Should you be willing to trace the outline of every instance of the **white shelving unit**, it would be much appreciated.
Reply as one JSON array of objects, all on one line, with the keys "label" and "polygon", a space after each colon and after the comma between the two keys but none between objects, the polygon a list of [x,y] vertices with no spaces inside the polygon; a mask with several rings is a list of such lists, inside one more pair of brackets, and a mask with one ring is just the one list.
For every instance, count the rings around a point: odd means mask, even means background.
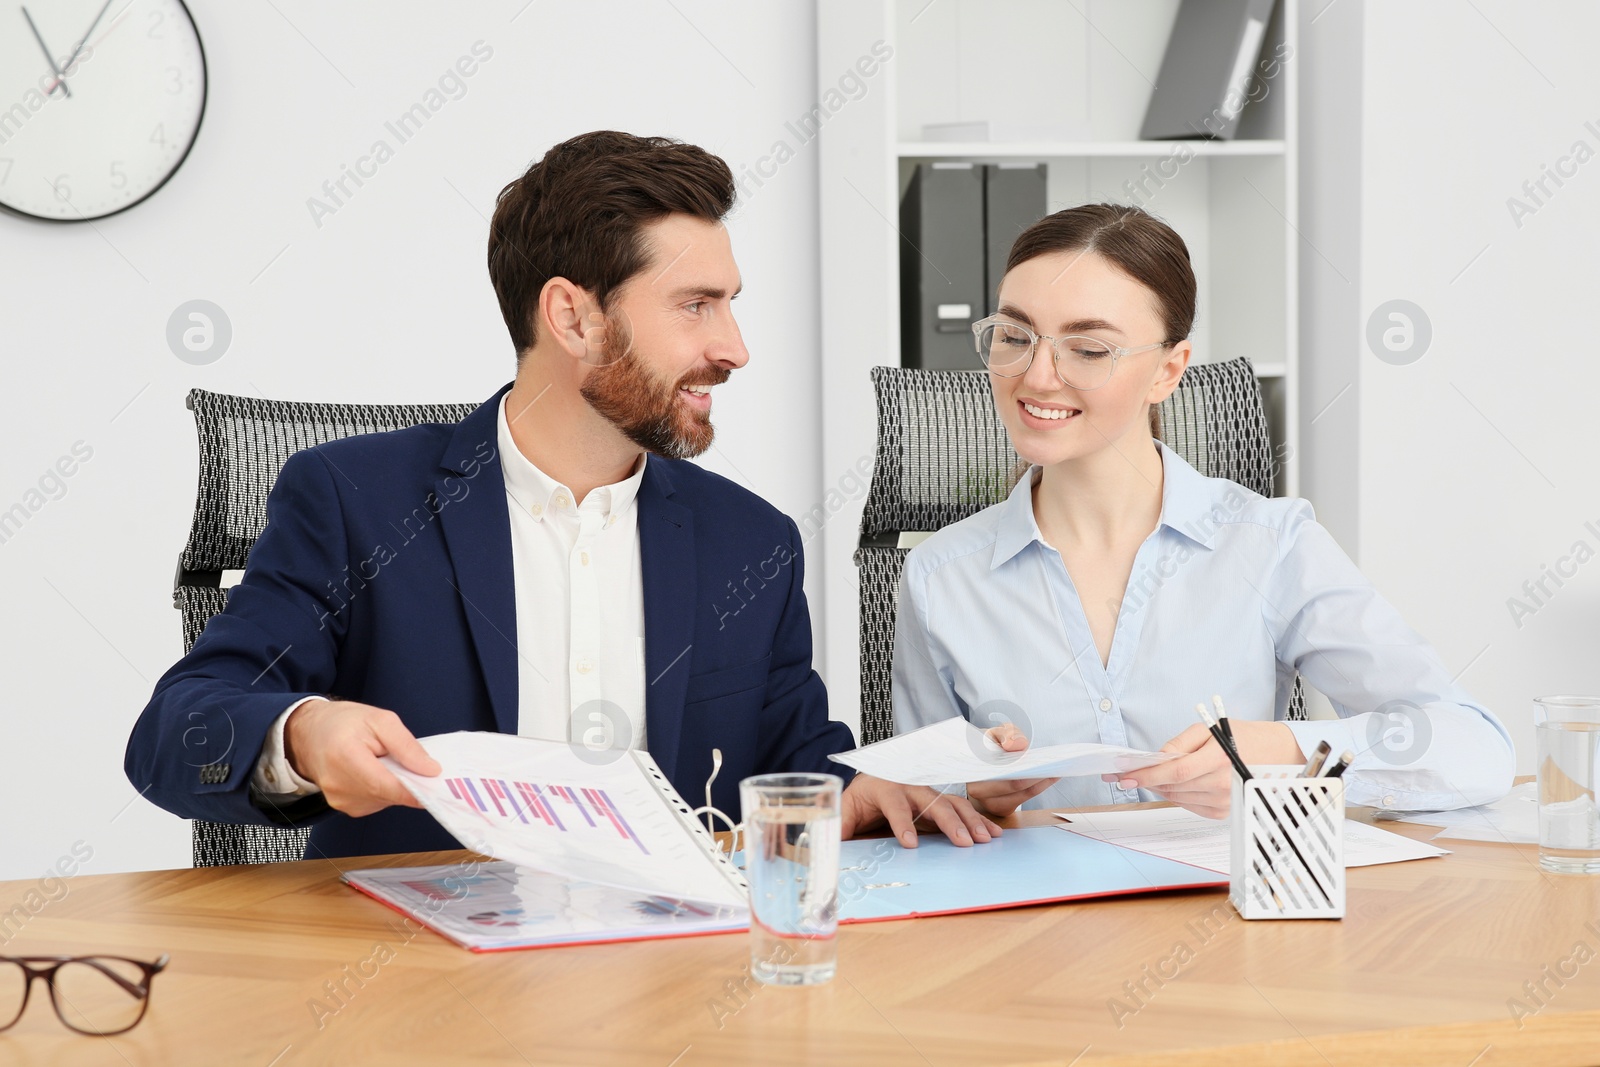
[{"label": "white shelving unit", "polygon": [[[866,89],[835,98],[819,139],[824,475],[828,489],[874,449],[875,414],[868,369],[900,363],[898,204],[917,163],[938,160],[1046,162],[1048,212],[1096,200],[1138,204],[1173,225],[1189,247],[1200,289],[1193,343],[1199,363],[1249,356],[1261,381],[1275,443],[1284,457],[1277,492],[1299,495],[1296,3],[1280,0],[1262,54],[1280,57],[1262,95],[1246,107],[1236,140],[1142,141],[1137,136],[1178,8],[1177,0],[934,0],[818,0],[818,91],[849,83]],[[859,704],[858,579],[851,557],[858,537],[862,498],[842,500],[807,546],[812,568],[821,567],[824,640],[818,658],[837,717],[855,725]],[[1014,142],[941,142],[922,139],[925,125],[981,120],[1038,135]]]}]

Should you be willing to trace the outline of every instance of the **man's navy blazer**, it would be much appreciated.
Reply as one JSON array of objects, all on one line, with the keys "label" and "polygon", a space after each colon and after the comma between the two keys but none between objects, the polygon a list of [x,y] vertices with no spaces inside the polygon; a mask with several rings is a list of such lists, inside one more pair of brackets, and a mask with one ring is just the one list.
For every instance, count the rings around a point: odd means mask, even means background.
[{"label": "man's navy blazer", "polygon": [[[251,796],[249,781],[273,720],[301,696],[329,695],[390,709],[419,737],[457,730],[516,732],[519,712],[517,635],[510,524],[497,435],[499,402],[509,385],[457,425],[432,424],[339,440],[298,452],[285,464],[267,503],[267,524],[223,613],[213,617],[191,651],[160,679],[129,740],[124,769],[136,790],[179,816],[231,823],[269,823],[273,806]],[[749,774],[782,771],[850,772],[826,756],[854,747],[849,727],[829,720],[824,685],[811,666],[812,630],[803,591],[802,546],[795,524],[761,498],[693,464],[649,455],[637,499],[638,540],[644,589],[647,749],[689,803],[701,803],[714,746],[724,757],[712,800],[730,815],[738,811],[737,783]],[[307,856],[339,856],[455,848],[460,845],[421,809],[392,807],[360,819],[329,811],[315,818]]]}]

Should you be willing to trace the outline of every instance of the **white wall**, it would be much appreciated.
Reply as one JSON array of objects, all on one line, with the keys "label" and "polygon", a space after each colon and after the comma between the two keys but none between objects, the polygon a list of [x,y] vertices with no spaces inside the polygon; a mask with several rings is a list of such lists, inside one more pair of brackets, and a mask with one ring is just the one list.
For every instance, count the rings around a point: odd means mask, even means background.
[{"label": "white wall", "polygon": [[[655,0],[567,5],[509,0],[461,5],[408,0],[376,6],[190,0],[210,64],[210,100],[195,151],[166,189],[128,213],[88,226],[47,226],[0,214],[0,436],[0,511],[20,499],[80,439],[94,454],[0,551],[1,665],[6,691],[0,719],[0,879],[35,877],[81,840],[94,850],[86,873],[189,864],[188,825],[136,797],[120,766],[128,731],[156,679],[181,654],[179,618],[169,588],[193,504],[196,459],[192,421],[181,400],[190,387],[308,401],[482,400],[513,374],[513,356],[483,262],[493,195],[557,140],[598,127],[675,136],[722,154],[738,173],[755,163],[816,100],[814,10],[809,2],[751,5],[732,0]],[[753,359],[718,396],[718,445],[703,461],[798,516],[820,498],[815,142],[761,180],[730,225],[746,288],[736,307]],[[479,39],[494,55],[346,205],[316,226],[305,201],[360,156]],[[182,364],[165,345],[165,322],[176,305],[196,297],[220,304],[233,323],[232,348],[214,365]]]},{"label": "white wall", "polygon": [[[1507,721],[1519,746],[1519,771],[1532,772],[1531,699],[1539,694],[1600,691],[1600,564],[1561,560],[1600,552],[1600,503],[1588,430],[1599,373],[1592,351],[1595,249],[1600,246],[1600,161],[1559,163],[1581,140],[1585,157],[1600,156],[1600,73],[1593,64],[1593,42],[1600,37],[1600,8],[1582,3],[1430,0],[1410,3],[1311,3],[1326,17],[1302,22],[1312,63],[1320,41],[1327,79],[1307,70],[1307,109],[1319,88],[1349,90],[1356,117],[1324,98],[1322,110],[1339,125],[1321,127],[1322,158],[1307,149],[1306,202],[1308,287],[1320,295],[1322,315],[1307,309],[1305,417],[1331,404],[1309,435],[1308,491],[1372,580],[1434,645],[1465,686]],[[1414,302],[1431,321],[1432,345],[1415,361],[1399,365],[1379,359],[1364,339],[1367,319],[1395,298]],[[1570,173],[1534,202],[1521,186],[1560,164]],[[1548,566],[1573,572],[1532,599],[1522,589]],[[1507,204],[1514,196],[1536,210],[1517,222]],[[1521,598],[1533,613],[1514,619],[1508,599]],[[1355,302],[1335,267],[1356,287]]]},{"label": "white wall", "polygon": [[1582,567],[1530,617],[1514,622],[1506,601],[1583,540],[1592,555],[1600,541],[1584,524],[1600,517],[1590,426],[1599,374],[1593,351],[1596,248],[1600,246],[1600,163],[1592,159],[1518,226],[1506,203],[1582,140],[1591,156],[1600,151],[1600,72],[1594,63],[1600,8],[1579,2],[1493,0],[1472,5],[1431,0],[1420,4],[1366,4],[1361,301],[1364,314],[1393,297],[1414,301],[1433,321],[1433,345],[1415,364],[1394,367],[1367,356],[1362,365],[1360,541],[1363,567],[1437,645],[1464,683],[1513,725],[1525,774],[1533,769],[1530,699],[1549,692],[1600,691],[1600,563]]},{"label": "white wall", "polygon": [[1363,17],[1363,2],[1323,6],[1327,0],[1297,0],[1300,15],[1299,67],[1301,152],[1300,163],[1300,414],[1302,494],[1313,502],[1319,519],[1347,552],[1359,558],[1358,521],[1360,502],[1356,461],[1362,395],[1355,385],[1360,366],[1360,316]]}]

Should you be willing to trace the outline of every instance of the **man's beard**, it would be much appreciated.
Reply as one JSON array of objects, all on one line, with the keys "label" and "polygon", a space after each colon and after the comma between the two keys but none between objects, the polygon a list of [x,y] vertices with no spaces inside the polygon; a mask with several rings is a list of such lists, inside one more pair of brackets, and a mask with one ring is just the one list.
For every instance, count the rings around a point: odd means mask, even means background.
[{"label": "man's beard", "polygon": [[679,400],[677,391],[690,385],[716,385],[726,381],[730,372],[718,366],[702,369],[666,385],[654,376],[633,347],[631,332],[617,316],[606,314],[604,353],[610,360],[590,372],[580,388],[580,395],[599,413],[639,447],[666,458],[684,459],[699,455],[711,446],[715,433],[708,413],[694,410]]}]

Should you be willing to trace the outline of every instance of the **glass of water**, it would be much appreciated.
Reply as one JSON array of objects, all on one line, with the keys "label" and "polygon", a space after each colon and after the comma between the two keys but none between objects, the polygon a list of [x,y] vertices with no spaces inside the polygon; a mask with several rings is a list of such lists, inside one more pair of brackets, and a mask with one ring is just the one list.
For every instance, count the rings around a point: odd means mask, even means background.
[{"label": "glass of water", "polygon": [[1540,843],[1540,867],[1554,873],[1600,874],[1600,809],[1597,805],[1597,789],[1600,785],[1600,697],[1555,696],[1536,699],[1535,721],[1537,734]]},{"label": "glass of water", "polygon": [[750,886],[751,924],[751,972],[759,982],[776,985],[814,985],[830,981],[835,973],[841,826],[841,778],[828,774],[773,774],[745,778],[740,784],[746,873]]}]

